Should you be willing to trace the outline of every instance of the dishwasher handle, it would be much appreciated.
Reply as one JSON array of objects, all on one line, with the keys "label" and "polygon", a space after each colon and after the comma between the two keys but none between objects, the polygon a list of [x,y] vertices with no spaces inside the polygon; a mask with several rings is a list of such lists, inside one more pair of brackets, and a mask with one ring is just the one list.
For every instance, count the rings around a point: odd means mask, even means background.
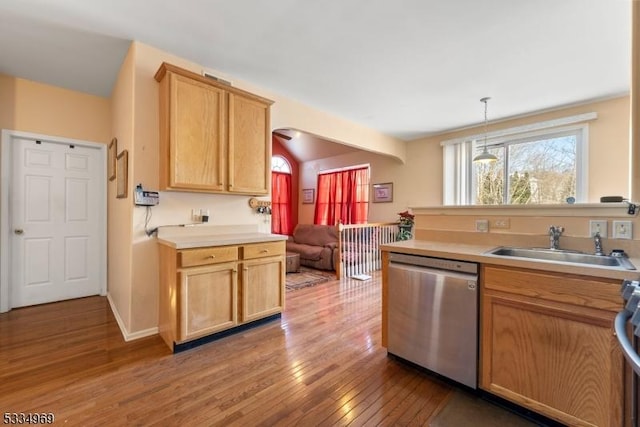
[{"label": "dishwasher handle", "polygon": [[616,315],[614,322],[614,330],[622,351],[625,357],[636,374],[640,375],[640,357],[636,352],[626,334],[626,326],[627,320],[633,315],[624,309]]},{"label": "dishwasher handle", "polygon": [[393,252],[389,254],[389,262],[392,264],[404,264],[412,266],[418,266],[441,270],[452,271],[461,273],[465,273],[477,275],[478,271],[478,264],[472,262],[430,257],[409,254],[405,254]]},{"label": "dishwasher handle", "polygon": [[450,270],[442,270],[421,265],[407,264],[395,262],[389,262],[389,272],[394,270],[401,271],[412,271],[418,273],[426,274],[431,276],[444,277],[466,281],[470,290],[476,290],[477,288],[478,275],[470,273]]}]

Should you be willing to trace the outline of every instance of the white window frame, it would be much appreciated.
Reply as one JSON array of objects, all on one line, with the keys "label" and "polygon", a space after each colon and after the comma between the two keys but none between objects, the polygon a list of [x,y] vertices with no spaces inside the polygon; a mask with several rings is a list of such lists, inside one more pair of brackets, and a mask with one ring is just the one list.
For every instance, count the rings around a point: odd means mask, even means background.
[{"label": "white window frame", "polygon": [[[291,165],[287,159],[283,156],[278,154],[272,156],[271,169],[274,172],[276,172],[292,174],[292,170]],[[288,170],[280,169],[278,165],[276,165],[276,161],[278,161],[281,160],[281,165],[285,165]]]},{"label": "white window frame", "polygon": [[[589,113],[580,115],[536,123],[529,125],[509,128],[487,133],[487,146],[512,145],[539,139],[551,138],[563,133],[577,133],[576,150],[576,202],[580,203],[587,202],[588,194],[588,151],[589,132],[588,121],[598,118],[596,113]],[[485,134],[480,134],[441,142],[443,149],[443,205],[475,205],[474,174],[472,160],[482,147],[484,143]],[[508,170],[508,159],[505,159],[505,171]]]}]

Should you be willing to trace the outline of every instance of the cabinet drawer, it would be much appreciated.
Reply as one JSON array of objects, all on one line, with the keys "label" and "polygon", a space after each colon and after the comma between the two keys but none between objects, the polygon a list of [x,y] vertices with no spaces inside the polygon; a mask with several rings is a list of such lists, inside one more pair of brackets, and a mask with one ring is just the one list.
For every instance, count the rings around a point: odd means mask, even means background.
[{"label": "cabinet drawer", "polygon": [[484,291],[498,291],[521,295],[542,300],[572,304],[582,307],[587,307],[617,312],[622,308],[623,304],[619,289],[619,281],[611,279],[596,278],[567,274],[555,274],[542,271],[484,265],[482,269]]},{"label": "cabinet drawer", "polygon": [[179,252],[179,267],[188,267],[204,265],[230,261],[234,261],[238,259],[238,248],[235,246],[225,246],[221,247],[212,247],[184,250]]},{"label": "cabinet drawer", "polygon": [[273,242],[256,244],[246,245],[244,247],[243,259],[251,259],[279,255],[283,255],[285,252],[285,245],[283,240],[278,242]]}]

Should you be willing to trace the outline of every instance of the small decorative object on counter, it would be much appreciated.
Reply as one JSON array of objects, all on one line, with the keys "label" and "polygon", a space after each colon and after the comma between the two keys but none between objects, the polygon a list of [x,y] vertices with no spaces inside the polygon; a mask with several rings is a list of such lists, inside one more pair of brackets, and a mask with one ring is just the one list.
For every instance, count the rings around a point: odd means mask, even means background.
[{"label": "small decorative object on counter", "polygon": [[415,215],[412,214],[408,211],[404,211],[399,213],[398,212],[399,217],[398,222],[399,231],[397,235],[397,240],[409,240],[413,237],[412,232],[412,227],[413,229]]}]

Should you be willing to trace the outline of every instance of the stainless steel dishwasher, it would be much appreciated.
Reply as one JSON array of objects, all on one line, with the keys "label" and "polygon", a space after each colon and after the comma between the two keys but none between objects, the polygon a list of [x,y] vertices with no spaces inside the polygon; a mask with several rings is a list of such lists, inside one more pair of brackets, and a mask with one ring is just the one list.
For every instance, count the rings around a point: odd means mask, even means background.
[{"label": "stainless steel dishwasher", "polygon": [[473,263],[395,253],[390,253],[388,276],[388,353],[414,363],[472,388],[477,388],[478,305],[477,279],[478,275],[478,265]]}]

